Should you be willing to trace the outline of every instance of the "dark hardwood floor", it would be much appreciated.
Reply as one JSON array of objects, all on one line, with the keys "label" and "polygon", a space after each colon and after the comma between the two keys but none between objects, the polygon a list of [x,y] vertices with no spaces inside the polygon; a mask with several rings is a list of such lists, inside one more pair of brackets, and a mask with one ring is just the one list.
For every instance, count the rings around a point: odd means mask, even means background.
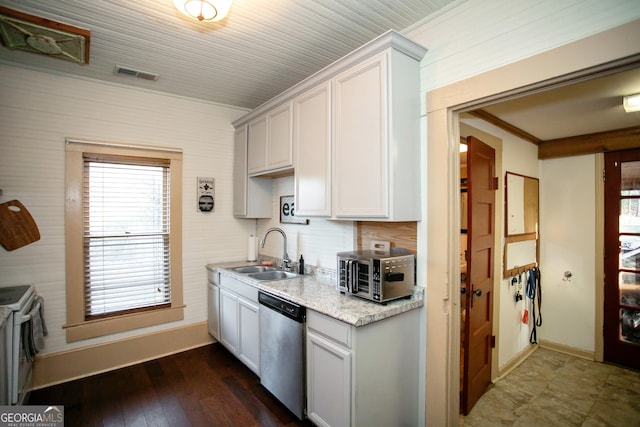
[{"label": "dark hardwood floor", "polygon": [[80,426],[168,426],[172,427],[209,426],[312,426],[308,420],[301,422],[260,384],[258,377],[234,357],[219,343],[210,345],[113,371],[33,391],[29,399],[29,405],[64,405],[65,427]]}]

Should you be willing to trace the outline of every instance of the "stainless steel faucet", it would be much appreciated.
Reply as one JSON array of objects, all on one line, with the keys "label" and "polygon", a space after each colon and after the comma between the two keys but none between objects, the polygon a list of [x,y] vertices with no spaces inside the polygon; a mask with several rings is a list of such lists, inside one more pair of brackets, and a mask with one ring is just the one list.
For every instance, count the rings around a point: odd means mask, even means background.
[{"label": "stainless steel faucet", "polygon": [[264,234],[260,242],[260,247],[263,248],[265,244],[267,235],[272,231],[276,231],[282,234],[284,241],[283,259],[281,268],[285,271],[291,271],[291,260],[288,255],[287,250],[287,238],[285,232],[281,229],[277,227],[272,227],[267,229]]}]

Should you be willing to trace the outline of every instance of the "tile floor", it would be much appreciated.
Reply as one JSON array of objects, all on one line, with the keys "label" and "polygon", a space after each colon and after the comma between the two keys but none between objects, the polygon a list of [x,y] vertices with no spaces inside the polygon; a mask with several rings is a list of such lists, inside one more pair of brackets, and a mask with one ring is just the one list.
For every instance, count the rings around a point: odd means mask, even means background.
[{"label": "tile floor", "polygon": [[459,427],[510,426],[535,427],[540,426],[625,427],[640,426],[640,372],[601,363],[590,361],[539,347],[528,359],[503,379],[496,382],[483,396],[466,417],[460,416]]}]

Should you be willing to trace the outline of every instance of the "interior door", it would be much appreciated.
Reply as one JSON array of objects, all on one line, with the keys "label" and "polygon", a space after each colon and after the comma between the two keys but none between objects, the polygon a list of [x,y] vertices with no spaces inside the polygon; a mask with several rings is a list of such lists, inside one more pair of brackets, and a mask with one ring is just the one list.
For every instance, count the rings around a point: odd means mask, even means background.
[{"label": "interior door", "polygon": [[604,270],[605,274],[604,309],[604,360],[640,370],[640,150],[605,153],[605,260]]},{"label": "interior door", "polygon": [[468,195],[467,230],[468,241],[467,262],[467,279],[464,296],[465,324],[463,344],[463,372],[461,398],[461,411],[466,415],[486,390],[491,381],[492,323],[492,313],[493,281],[495,217],[495,192],[497,188],[497,178],[495,178],[495,150],[475,137],[467,137],[468,148],[467,161],[468,177],[467,181]]}]

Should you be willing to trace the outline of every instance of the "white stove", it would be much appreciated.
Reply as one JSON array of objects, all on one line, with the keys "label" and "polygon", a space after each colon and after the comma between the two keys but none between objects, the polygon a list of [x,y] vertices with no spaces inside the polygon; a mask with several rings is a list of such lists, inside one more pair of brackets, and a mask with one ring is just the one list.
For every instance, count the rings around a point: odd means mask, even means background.
[{"label": "white stove", "polygon": [[36,292],[32,285],[21,285],[23,286],[0,287],[0,306],[4,306],[16,311],[25,306],[28,299]]},{"label": "white stove", "polygon": [[6,323],[6,347],[2,359],[6,358],[7,369],[8,389],[7,393],[8,401],[0,403],[6,405],[22,405],[31,380],[32,362],[25,357],[21,339],[21,330],[23,326],[27,326],[30,319],[29,313],[32,307],[35,296],[35,287],[31,285],[21,285],[23,286],[0,287],[0,307],[10,308],[11,312]]}]

